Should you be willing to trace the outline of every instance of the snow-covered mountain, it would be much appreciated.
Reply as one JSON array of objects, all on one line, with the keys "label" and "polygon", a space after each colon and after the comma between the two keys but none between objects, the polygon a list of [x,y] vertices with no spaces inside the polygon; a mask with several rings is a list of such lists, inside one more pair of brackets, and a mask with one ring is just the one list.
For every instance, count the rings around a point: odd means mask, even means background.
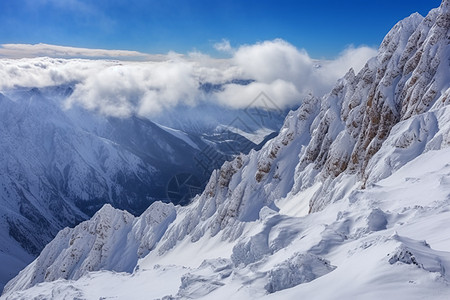
[{"label": "snow-covered mountain", "polygon": [[[245,137],[226,128],[227,123],[216,121],[214,129],[196,127],[190,133],[167,127],[139,117],[121,118],[106,117],[77,107],[65,110],[64,103],[73,90],[71,85],[45,88],[17,88],[4,91],[0,95],[0,151],[2,155],[0,159],[0,264],[8,266],[0,269],[0,288],[38,255],[47,243],[53,239],[59,230],[67,226],[74,226],[90,217],[106,203],[139,216],[154,200],[183,204],[203,189],[215,165],[219,167],[226,159],[241,152],[247,152],[258,145]],[[283,116],[278,115],[270,120],[272,127],[260,126],[263,135],[275,130],[277,121],[281,127]]]},{"label": "snow-covered mountain", "polygon": [[62,299],[66,298],[93,299],[112,297],[122,299],[226,299],[297,299],[301,297],[319,299],[449,299],[450,238],[448,224],[450,209],[450,0],[444,0],[439,8],[433,10],[424,18],[416,13],[398,23],[385,37],[376,56],[356,75],[351,69],[323,99],[307,98],[298,110],[289,113],[279,134],[260,149],[237,157],[212,173],[204,192],[184,207],[156,202],[138,218],[106,205],[91,219],[72,229],[66,228],[45,248],[39,257],[8,283],[2,297],[6,299]]}]

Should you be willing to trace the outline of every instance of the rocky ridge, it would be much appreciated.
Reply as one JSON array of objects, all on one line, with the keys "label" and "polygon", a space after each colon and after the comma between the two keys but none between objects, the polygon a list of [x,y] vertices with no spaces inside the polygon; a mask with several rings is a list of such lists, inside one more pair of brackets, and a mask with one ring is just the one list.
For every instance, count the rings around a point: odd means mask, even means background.
[{"label": "rocky ridge", "polygon": [[[273,227],[291,222],[278,212],[278,201],[297,201],[298,206],[307,201],[309,208],[304,214],[318,212],[344,198],[367,200],[358,198],[358,193],[375,185],[418,157],[430,151],[446,149],[450,144],[450,79],[449,69],[450,47],[450,0],[444,0],[439,8],[433,10],[424,18],[416,13],[398,23],[387,35],[381,45],[377,57],[370,60],[358,74],[351,70],[339,81],[334,89],[321,100],[312,96],[305,100],[297,111],[289,113],[279,135],[268,143],[259,151],[252,151],[247,155],[242,155],[213,172],[204,192],[187,207],[171,208],[167,218],[155,224],[164,224],[156,242],[149,238],[149,242],[140,250],[128,246],[137,257],[140,253],[151,254],[153,259],[167,255],[180,244],[195,243],[203,238],[217,237],[223,241],[236,241],[231,259],[235,266],[255,264],[267,255],[275,254],[284,244],[270,242],[268,236]],[[367,224],[350,232],[345,215],[338,215],[336,222],[330,225],[320,234],[329,238],[311,248],[306,256],[296,254],[273,271],[288,274],[286,270],[304,260],[312,262],[318,269],[311,274],[311,280],[332,271],[334,267],[320,257],[334,245],[340,243],[352,236],[357,237],[369,232],[384,230],[390,217],[387,213],[373,208],[366,216],[356,219],[356,223],[368,219]],[[6,292],[20,290],[47,279],[43,278],[30,283],[29,275],[45,270],[53,274],[49,278],[61,277],[59,260],[68,248],[61,249],[54,246],[67,239],[59,237],[47,246],[52,259],[44,265],[37,266],[38,259],[7,285]],[[415,262],[402,247],[392,258],[392,265],[397,261]],[[258,221],[263,222],[261,234],[247,235],[246,225]],[[404,240],[395,235],[386,241],[393,244],[416,245],[415,241]],[[273,291],[284,289],[273,279],[266,289]],[[136,230],[123,223],[119,228],[127,228],[122,236],[128,236]],[[142,216],[134,220],[135,224],[154,210],[151,206]],[[71,236],[82,228],[67,229],[66,236]],[[148,225],[143,232],[155,230],[158,226]],[[115,210],[110,220],[124,213]],[[310,190],[309,197],[296,197]],[[76,264],[84,264],[87,260],[81,257]],[[185,285],[189,286],[189,280],[186,276]],[[88,269],[82,268],[80,272],[85,273]],[[98,265],[95,270],[105,267]]]}]

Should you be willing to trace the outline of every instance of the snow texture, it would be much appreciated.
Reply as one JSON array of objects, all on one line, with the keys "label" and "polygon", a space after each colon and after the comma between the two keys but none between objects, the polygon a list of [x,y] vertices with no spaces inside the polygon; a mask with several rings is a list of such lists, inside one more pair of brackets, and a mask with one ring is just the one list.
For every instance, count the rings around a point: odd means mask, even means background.
[{"label": "snow texture", "polygon": [[[3,299],[77,297],[83,299],[114,298],[123,299],[260,299],[449,299],[450,237],[448,229],[450,214],[450,82],[448,62],[450,58],[450,0],[444,0],[439,8],[433,10],[425,17],[414,14],[395,25],[382,42],[378,54],[356,75],[351,69],[323,99],[308,96],[298,110],[289,113],[279,134],[259,151],[252,151],[247,155],[240,155],[213,172],[204,192],[185,207],[166,207],[165,216],[148,223],[144,232],[136,229],[146,215],[127,221],[127,213],[106,207],[92,219],[72,229],[64,230],[49,244],[41,255],[5,287]],[[66,257],[66,250],[61,247],[74,232],[94,241],[103,241],[108,246],[104,256],[97,251],[91,256],[83,244],[75,248],[83,256],[96,263],[92,273],[85,267],[73,268],[77,276],[64,276],[54,271],[63,268],[59,257]],[[129,264],[131,274],[114,272],[122,260],[113,261],[118,254]],[[34,275],[48,272],[55,275],[47,280],[44,276],[35,280]],[[162,212],[161,204],[154,205],[147,213]],[[128,250],[141,259],[136,261],[125,257]],[[128,246],[128,237],[135,236],[136,230],[142,233]],[[136,240],[145,245],[145,251],[137,252]],[[112,234],[109,227],[118,224],[117,230]]]},{"label": "snow texture", "polygon": [[[199,168],[198,161],[203,158],[204,152],[219,165],[229,156],[237,154],[245,150],[240,146],[241,142],[248,151],[256,145],[238,134],[231,134],[227,131],[218,136],[215,127],[224,124],[209,122],[208,126],[215,125],[212,129],[196,124],[185,124],[185,128],[196,125],[188,133],[168,128],[136,116],[124,119],[108,117],[76,107],[66,109],[63,104],[73,91],[73,84],[42,88],[16,88],[0,92],[0,153],[0,209],[0,264],[8,264],[8,268],[0,268],[0,288],[35,258],[60,230],[67,226],[74,226],[91,217],[106,203],[120,209],[124,209],[135,215],[139,215],[152,203],[157,200],[178,204],[180,200],[167,194],[168,184],[173,177],[179,174],[188,174],[197,179],[198,193],[206,183],[212,170]],[[269,127],[275,130],[283,124],[279,115],[277,119],[273,119]],[[263,124],[253,124],[255,129],[264,129]],[[192,190],[187,197],[194,197],[196,190]],[[227,146],[229,140],[233,147]]]}]

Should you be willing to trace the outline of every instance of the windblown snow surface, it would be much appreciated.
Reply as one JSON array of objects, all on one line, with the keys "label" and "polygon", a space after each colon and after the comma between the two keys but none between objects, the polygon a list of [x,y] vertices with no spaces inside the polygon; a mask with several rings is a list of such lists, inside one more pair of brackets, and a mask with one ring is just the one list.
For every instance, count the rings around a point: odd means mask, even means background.
[{"label": "windblown snow surface", "polygon": [[[106,116],[75,106],[69,109],[64,105],[73,92],[74,84],[38,88],[18,87],[0,92],[0,290],[27,265],[34,260],[46,245],[66,226],[74,226],[91,217],[106,203],[139,216],[155,200],[184,204],[205,186],[214,168],[218,167],[229,157],[259,146],[238,133],[226,129],[224,124],[229,124],[233,121],[231,110],[220,120],[213,124],[214,115],[224,114],[218,108],[208,107],[209,124],[200,124],[186,122],[184,131],[161,125],[142,117],[115,118]],[[281,111],[270,119],[266,117],[261,123],[253,122],[250,132],[240,131],[252,137],[251,131],[269,133],[279,130],[286,115]],[[193,178],[192,189],[179,189],[170,184],[173,178],[185,173]],[[248,125],[252,110],[241,110],[233,110],[234,114],[246,115]],[[36,64],[45,58],[26,60]]]},{"label": "windblown snow surface", "polygon": [[[440,150],[430,151],[405,165],[392,175],[365,190],[355,190],[341,200],[330,205],[322,211],[308,215],[306,210],[292,208],[292,202],[303,203],[310,193],[310,189],[282,200],[278,205],[284,215],[264,206],[257,220],[245,224],[241,238],[233,242],[223,240],[224,236],[219,234],[214,237],[206,236],[194,243],[187,239],[180,241],[178,246],[161,256],[153,252],[141,259],[133,273],[109,271],[105,270],[87,273],[76,280],[53,279],[57,281],[40,283],[27,290],[9,293],[8,289],[22,284],[21,280],[31,280],[28,276],[10,284],[3,299],[156,299],[171,295],[167,299],[296,299],[300,296],[310,299],[448,299],[450,275],[445,271],[450,269],[450,236],[447,231],[450,218],[450,147]],[[118,227],[108,239],[111,244],[118,243],[117,247],[103,259],[108,262],[109,257],[126,257],[130,248],[127,244],[135,235],[147,212],[142,217],[128,222],[128,227]],[[104,208],[97,215],[105,214],[108,224],[127,223],[127,214],[117,210],[106,214],[111,208]],[[27,272],[37,263],[35,262],[22,272]],[[65,229],[56,239],[69,231]],[[65,255],[71,255],[68,247]],[[67,242],[60,246],[67,247]]]},{"label": "windblown snow surface", "polygon": [[445,0],[425,17],[415,14],[398,23],[383,40],[378,53],[357,75],[351,70],[324,99],[307,98],[298,110],[289,114],[278,136],[271,140],[260,150],[241,155],[214,171],[203,193],[185,208],[155,201],[139,218],[106,205],[89,220],[72,229],[65,228],[47,245],[38,258],[6,285],[1,299],[352,299],[449,299],[450,295],[450,133],[450,0]]}]

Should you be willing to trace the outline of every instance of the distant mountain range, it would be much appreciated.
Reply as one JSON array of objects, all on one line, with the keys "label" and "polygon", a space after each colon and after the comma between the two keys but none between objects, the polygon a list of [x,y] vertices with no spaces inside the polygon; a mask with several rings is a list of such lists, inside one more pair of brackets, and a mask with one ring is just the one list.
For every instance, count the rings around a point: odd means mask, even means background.
[{"label": "distant mountain range", "polygon": [[[449,299],[450,244],[448,224],[450,211],[450,0],[445,0],[425,17],[414,14],[396,24],[384,39],[376,55],[356,74],[352,69],[321,99],[311,96],[296,110],[288,113],[278,135],[265,143],[260,150],[238,155],[213,172],[203,192],[184,207],[156,201],[138,217],[106,204],[90,219],[74,227],[61,230],[35,260],[6,285],[2,299],[300,299]],[[80,209],[72,218],[81,219],[98,208],[85,200],[82,191],[89,190],[100,199],[103,191],[111,191],[105,201],[119,207],[143,199],[134,195],[163,167],[130,152],[112,150],[120,140],[100,136],[116,132],[90,125],[88,130],[75,134],[79,142],[69,144],[62,153],[73,163],[67,172],[58,155],[53,154],[51,172],[36,178],[23,175],[36,173],[16,162],[30,161],[37,165],[49,163],[45,160],[33,160],[35,147],[19,147],[8,141],[10,159],[5,163],[9,174],[16,174],[1,190],[15,196],[1,199],[22,199],[40,186],[69,187],[49,190],[59,195],[43,199],[66,199],[68,195],[76,195],[76,202],[49,200],[35,206],[45,213],[25,215],[30,209],[10,208],[10,214],[40,224],[38,216],[67,211],[74,205]],[[170,138],[158,139],[155,157],[165,151],[172,164],[180,163],[178,153],[191,149],[185,137],[198,146],[197,140],[189,134],[169,144]],[[108,118],[102,124],[131,139],[123,147],[137,144],[137,149],[145,148],[130,137],[143,137],[140,124],[118,130]],[[51,153],[46,137],[35,131],[31,136],[41,143],[43,153]],[[3,125],[31,128],[23,118]],[[118,182],[112,169],[123,173],[120,187],[100,183]],[[71,178],[71,170],[78,175],[72,186],[56,178]],[[132,119],[116,121],[121,124],[146,122]],[[78,156],[87,146],[95,155]],[[85,135],[96,131],[95,142]],[[34,98],[21,97],[32,106]],[[50,220],[59,226],[59,215]],[[244,128],[228,126],[235,133]],[[137,185],[128,189],[128,180]],[[52,124],[62,121],[52,116]],[[20,200],[23,206],[35,204]],[[90,164],[76,163],[82,158]],[[90,188],[78,189],[84,183]],[[113,197],[122,193],[128,197]]]},{"label": "distant mountain range", "polygon": [[[142,117],[117,118],[104,116],[76,107],[64,109],[64,102],[73,90],[71,85],[43,88],[17,88],[5,91],[0,96],[0,151],[2,155],[0,159],[0,231],[1,249],[0,264],[9,260],[11,266],[2,269],[0,277],[4,284],[16,272],[30,262],[54,237],[58,231],[67,226],[74,226],[90,217],[106,203],[139,216],[150,204],[157,200],[185,205],[197,194],[202,192],[213,169],[221,166],[224,161],[240,153],[259,147],[279,129],[284,118],[283,111],[272,111],[270,117],[262,119],[265,123],[258,123],[251,119],[255,108],[248,111],[227,110],[211,107],[199,107],[197,113],[206,112],[210,118],[207,124],[195,121],[192,107],[190,115],[184,114],[180,129],[166,127],[173,123],[169,118],[179,118],[175,115],[161,117],[158,124]],[[239,116],[244,122],[234,122]]]}]

